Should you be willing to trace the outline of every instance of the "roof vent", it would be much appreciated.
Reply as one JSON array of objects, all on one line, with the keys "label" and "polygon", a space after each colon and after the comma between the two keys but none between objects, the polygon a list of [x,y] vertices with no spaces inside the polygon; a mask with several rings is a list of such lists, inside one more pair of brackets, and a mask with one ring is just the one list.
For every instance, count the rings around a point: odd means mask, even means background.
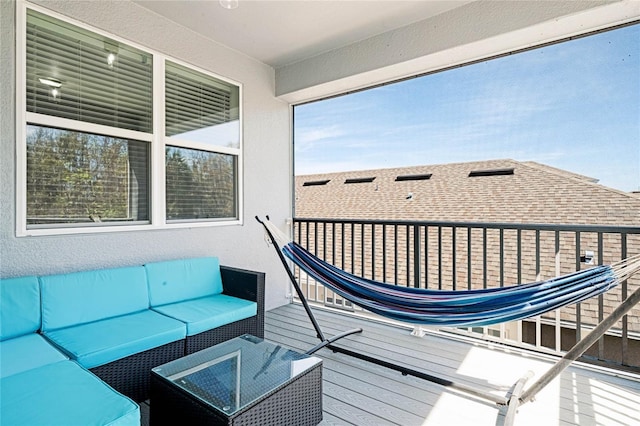
[{"label": "roof vent", "polygon": [[471,171],[468,176],[469,177],[493,176],[514,175],[514,168],[504,168],[502,169],[497,169],[481,170]]},{"label": "roof vent", "polygon": [[364,178],[349,178],[344,181],[345,184],[362,183],[366,183],[373,182],[375,179],[375,177],[366,177]]},{"label": "roof vent", "polygon": [[404,175],[397,176],[394,181],[410,181],[425,180],[429,180],[432,176],[431,172],[427,174]]},{"label": "roof vent", "polygon": [[319,186],[326,185],[329,181],[330,183],[330,179],[325,179],[327,180],[308,181],[304,182],[303,185],[304,186]]}]

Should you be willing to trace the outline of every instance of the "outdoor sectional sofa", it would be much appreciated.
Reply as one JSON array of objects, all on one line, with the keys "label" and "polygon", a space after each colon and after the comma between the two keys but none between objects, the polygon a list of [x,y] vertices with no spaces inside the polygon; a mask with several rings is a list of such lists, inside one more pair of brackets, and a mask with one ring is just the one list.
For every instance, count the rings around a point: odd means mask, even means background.
[{"label": "outdoor sectional sofa", "polygon": [[140,414],[137,402],[147,400],[151,368],[206,347],[246,333],[260,337],[264,336],[264,273],[219,266],[217,258],[209,257],[150,263],[146,265],[34,277],[0,279],[0,408],[3,424],[79,424],[139,425]]}]

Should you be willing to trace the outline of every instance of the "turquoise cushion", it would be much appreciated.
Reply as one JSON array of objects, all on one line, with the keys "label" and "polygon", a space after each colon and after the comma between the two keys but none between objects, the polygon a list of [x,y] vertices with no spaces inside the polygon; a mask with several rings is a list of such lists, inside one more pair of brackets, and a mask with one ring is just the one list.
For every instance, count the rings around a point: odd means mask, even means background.
[{"label": "turquoise cushion", "polygon": [[62,361],[1,379],[0,406],[2,425],[21,426],[59,425],[72,426],[108,425],[113,426],[140,426],[140,410],[137,404],[116,392],[95,376],[72,361]]},{"label": "turquoise cushion", "polygon": [[40,309],[40,295],[38,279],[34,276],[20,278],[0,279],[0,341],[26,334],[35,332],[40,329],[41,322]]},{"label": "turquoise cushion", "polygon": [[145,265],[149,287],[150,306],[156,306],[223,293],[223,289],[218,258],[213,257],[196,258],[150,263]]},{"label": "turquoise cushion", "polygon": [[86,368],[93,368],[144,351],[185,338],[186,334],[186,329],[183,323],[149,310],[141,312],[82,325],[45,332],[45,336],[65,350],[70,356]]},{"label": "turquoise cushion", "polygon": [[140,311],[149,308],[148,293],[145,271],[142,266],[134,267],[107,269],[41,277],[42,315],[42,329],[46,331],[87,323]]},{"label": "turquoise cushion", "polygon": [[41,336],[37,334],[30,334],[28,335],[19,337],[5,341],[0,342],[0,378],[2,378],[44,365],[61,361],[68,358],[55,348]]},{"label": "turquoise cushion", "polygon": [[186,323],[187,329],[187,335],[190,336],[206,331],[237,321],[257,315],[257,304],[254,302],[222,294],[151,308],[163,314]]}]

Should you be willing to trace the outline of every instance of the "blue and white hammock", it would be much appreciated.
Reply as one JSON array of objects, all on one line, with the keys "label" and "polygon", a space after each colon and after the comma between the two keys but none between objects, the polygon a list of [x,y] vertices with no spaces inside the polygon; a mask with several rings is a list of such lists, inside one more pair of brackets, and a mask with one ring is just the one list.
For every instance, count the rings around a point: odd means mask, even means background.
[{"label": "blue and white hammock", "polygon": [[[401,321],[424,325],[461,327],[482,326],[528,318],[568,305],[580,302],[608,291],[640,269],[640,255],[623,260],[613,265],[602,265],[543,281],[505,287],[455,291],[437,290],[398,286],[375,281],[354,275],[318,258],[295,242],[287,242],[281,249],[283,253],[307,274],[318,282],[356,305],[382,316]],[[272,224],[266,222],[273,234],[279,231]]]}]

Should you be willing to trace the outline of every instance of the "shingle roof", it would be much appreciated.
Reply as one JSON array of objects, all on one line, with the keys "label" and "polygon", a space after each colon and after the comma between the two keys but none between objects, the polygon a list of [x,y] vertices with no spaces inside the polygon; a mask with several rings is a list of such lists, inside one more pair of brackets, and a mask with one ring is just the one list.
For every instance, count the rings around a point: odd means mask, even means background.
[{"label": "shingle roof", "polygon": [[[421,166],[296,176],[296,216],[312,218],[438,220],[466,222],[488,222],[623,225],[640,225],[640,197],[597,184],[597,180],[538,163],[506,159],[485,161]],[[469,177],[470,172],[482,172],[476,177]],[[344,184],[348,179],[357,183]],[[326,180],[325,184],[316,184]]]}]

